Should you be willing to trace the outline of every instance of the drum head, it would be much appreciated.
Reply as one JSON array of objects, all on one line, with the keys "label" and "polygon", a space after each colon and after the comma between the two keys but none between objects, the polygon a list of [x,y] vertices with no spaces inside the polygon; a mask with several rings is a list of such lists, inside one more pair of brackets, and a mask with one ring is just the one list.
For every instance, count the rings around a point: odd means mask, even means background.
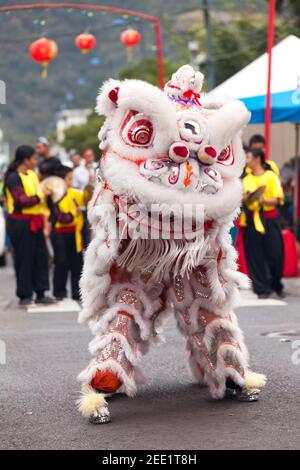
[{"label": "drum head", "polygon": [[65,182],[62,178],[54,176],[50,176],[52,177],[45,178],[40,184],[39,188],[43,193],[46,189],[50,189],[52,192],[51,196],[50,196],[52,200],[55,204],[59,202],[65,195],[67,191],[66,183]]},{"label": "drum head", "polygon": [[249,194],[246,201],[248,203],[250,203],[256,200],[259,200],[261,196],[262,196],[265,189],[265,186],[261,186],[254,191]]}]

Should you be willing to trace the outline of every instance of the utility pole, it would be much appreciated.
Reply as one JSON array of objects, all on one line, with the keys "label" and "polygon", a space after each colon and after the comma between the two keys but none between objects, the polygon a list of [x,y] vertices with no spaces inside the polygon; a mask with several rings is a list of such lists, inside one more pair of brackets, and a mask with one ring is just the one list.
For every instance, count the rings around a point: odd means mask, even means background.
[{"label": "utility pole", "polygon": [[215,86],[215,66],[213,58],[212,37],[211,23],[210,19],[209,0],[203,0],[203,7],[202,5],[203,12],[206,31],[207,53],[208,76],[208,86],[210,92]]},{"label": "utility pole", "polygon": [[272,70],[272,52],[274,44],[275,25],[276,7],[276,0],[269,0],[268,28],[267,39],[268,66],[267,77],[267,90],[266,97],[265,120],[265,127],[266,155],[267,160],[270,158],[271,136],[272,109],[272,102],[271,90]]},{"label": "utility pole", "polygon": [[300,190],[299,185],[299,175],[300,169],[299,160],[300,156],[299,151],[299,133],[300,123],[296,123],[295,126],[296,141],[295,150],[295,175],[294,196],[294,232],[295,236],[297,236],[298,230],[298,214],[299,194]]}]

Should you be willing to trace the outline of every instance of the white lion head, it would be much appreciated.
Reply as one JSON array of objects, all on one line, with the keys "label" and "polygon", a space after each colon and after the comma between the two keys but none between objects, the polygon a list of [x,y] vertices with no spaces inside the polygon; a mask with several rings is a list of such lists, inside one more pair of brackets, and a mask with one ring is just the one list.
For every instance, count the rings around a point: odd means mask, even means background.
[{"label": "white lion head", "polygon": [[[114,182],[118,181],[117,190],[132,194],[138,191],[140,198],[149,199],[151,194],[166,201],[170,198],[181,200],[183,193],[189,193],[193,201],[201,202],[201,194],[215,197],[223,188],[239,178],[245,163],[245,157],[241,143],[240,132],[247,123],[250,115],[243,103],[238,101],[202,99],[200,95],[203,79],[202,73],[196,72],[189,66],[183,66],[172,76],[172,80],[167,83],[164,92],[152,85],[138,80],[126,80],[122,81],[108,80],[101,89],[97,101],[96,109],[98,113],[106,116],[106,120],[99,134],[101,142],[100,147],[103,151],[102,166],[107,176],[112,177]],[[167,198],[164,190],[173,190]],[[106,163],[108,154],[110,163]],[[130,166],[123,163],[130,162]]]}]

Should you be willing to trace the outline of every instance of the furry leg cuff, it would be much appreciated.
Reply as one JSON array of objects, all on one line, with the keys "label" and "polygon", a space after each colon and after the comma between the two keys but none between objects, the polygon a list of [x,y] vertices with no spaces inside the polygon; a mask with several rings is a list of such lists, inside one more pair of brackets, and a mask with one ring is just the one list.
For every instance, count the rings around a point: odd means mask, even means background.
[{"label": "furry leg cuff", "polygon": [[105,399],[105,395],[100,393],[95,392],[95,391],[92,387],[87,385],[82,386],[81,394],[80,398],[76,401],[77,409],[84,417],[89,418],[93,416],[98,412],[107,407],[107,403]]}]

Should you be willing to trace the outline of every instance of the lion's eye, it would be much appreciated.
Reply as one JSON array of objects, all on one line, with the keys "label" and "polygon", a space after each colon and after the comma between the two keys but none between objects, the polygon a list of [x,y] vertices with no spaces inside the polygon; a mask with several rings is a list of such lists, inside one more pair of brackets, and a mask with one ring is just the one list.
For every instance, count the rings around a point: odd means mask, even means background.
[{"label": "lion's eye", "polygon": [[133,130],[129,130],[129,136],[132,142],[142,145],[145,145],[149,143],[151,139],[152,132],[150,124],[148,126],[144,125],[139,126]]},{"label": "lion's eye", "polygon": [[126,117],[120,129],[120,133],[125,143],[129,145],[134,146],[146,147],[150,145],[153,139],[153,134],[154,134],[152,122],[142,114],[136,111],[130,111]]},{"label": "lion's eye", "polygon": [[186,121],[184,124],[185,129],[192,135],[199,135],[200,133],[200,127],[198,123],[190,120],[191,121]]}]

